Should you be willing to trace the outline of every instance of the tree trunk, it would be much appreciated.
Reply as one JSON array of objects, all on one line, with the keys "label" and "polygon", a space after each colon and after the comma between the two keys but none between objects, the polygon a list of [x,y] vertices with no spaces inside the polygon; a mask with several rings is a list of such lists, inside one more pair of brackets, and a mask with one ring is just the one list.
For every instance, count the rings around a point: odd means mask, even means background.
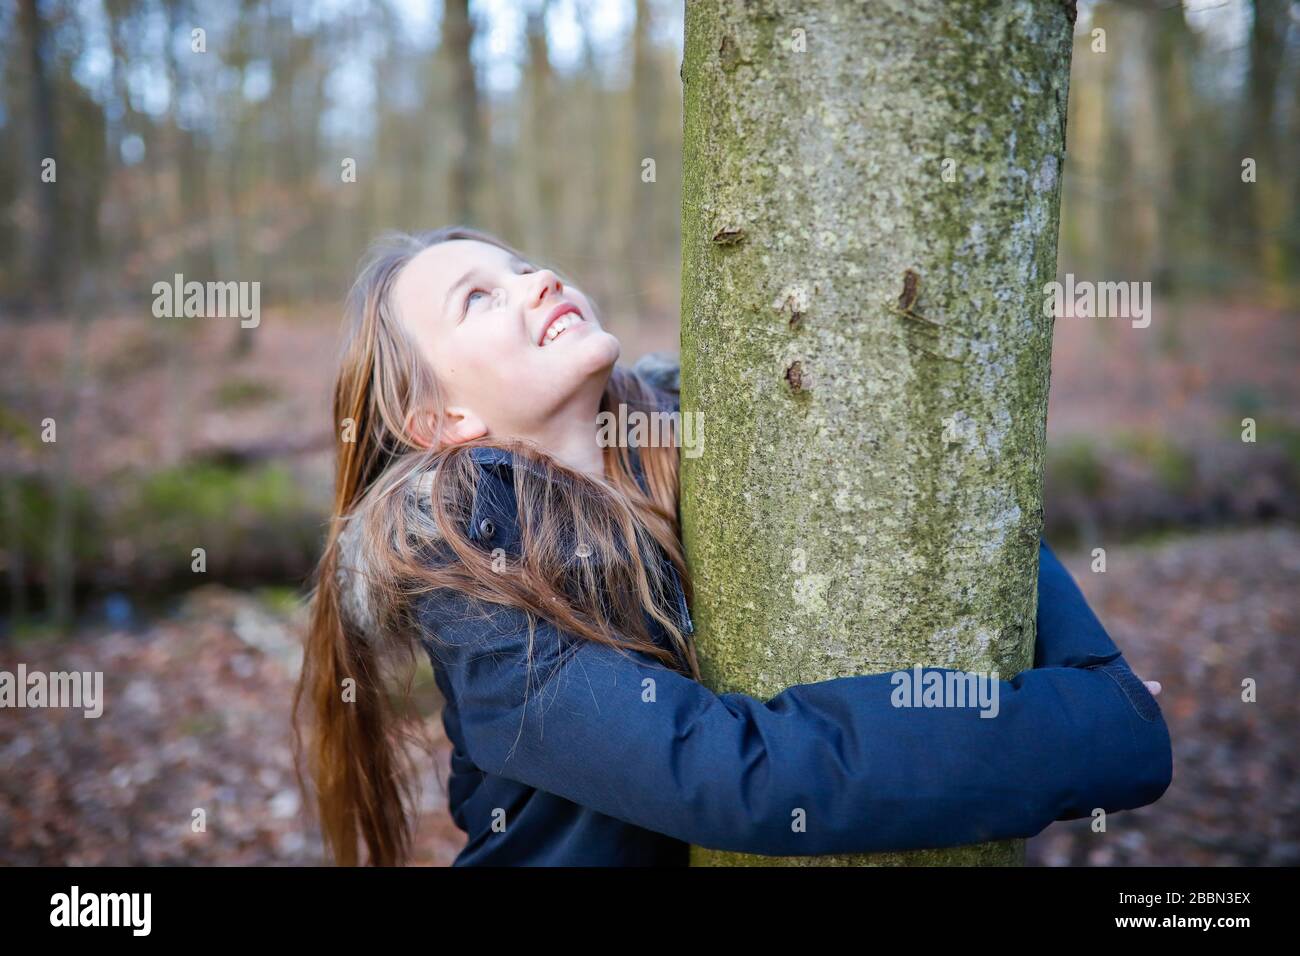
[{"label": "tree trunk", "polygon": [[453,219],[459,224],[479,225],[479,198],[481,169],[484,161],[483,122],[480,114],[479,91],[471,50],[476,26],[469,10],[468,0],[448,0],[444,6],[443,37],[442,41],[452,69],[456,115],[456,132],[451,181]]},{"label": "tree trunk", "polygon": [[[658,232],[657,222],[661,193],[658,166],[662,160],[655,134],[657,123],[660,78],[650,37],[651,13],[648,0],[636,0],[634,6],[635,20],[632,32],[632,73],[628,99],[631,115],[632,147],[626,168],[620,168],[620,178],[626,176],[633,185],[632,222],[623,231],[624,280],[631,296],[631,312],[643,316],[655,305],[648,296],[652,291],[648,282],[648,263],[654,259]],[[644,182],[642,164],[648,158],[656,162],[655,181]]]},{"label": "tree trunk", "polygon": [[58,245],[58,234],[60,223],[59,181],[49,182],[42,181],[43,163],[50,158],[56,161],[56,175],[71,176],[76,174],[68,166],[58,167],[63,158],[58,151],[58,126],[55,111],[55,100],[50,75],[51,70],[47,31],[35,0],[24,0],[21,6],[21,19],[30,77],[31,150],[25,159],[30,165],[25,171],[25,180],[33,185],[37,215],[31,254],[37,299],[43,304],[57,307],[60,301],[61,262]]},{"label": "tree trunk", "polygon": [[557,135],[557,98],[545,25],[550,0],[544,0],[539,9],[528,12],[525,32],[528,57],[525,73],[526,89],[520,91],[522,141],[530,144],[527,160],[526,193],[521,204],[526,211],[527,247],[540,257],[554,257],[562,234],[560,227],[562,184],[559,165],[562,160]]},{"label": "tree trunk", "polygon": [[1251,202],[1243,203],[1240,208],[1247,218],[1245,233],[1250,237],[1250,261],[1260,275],[1277,291],[1286,288],[1290,277],[1284,254],[1286,227],[1292,210],[1286,200],[1287,167],[1277,161],[1283,153],[1278,148],[1274,119],[1279,81],[1284,76],[1290,4],[1255,0],[1249,45],[1250,61],[1244,103],[1243,143],[1240,150],[1242,156],[1254,158],[1257,164],[1256,181],[1248,186]]},{"label": "tree trunk", "polygon": [[[1043,316],[1044,284],[1054,279],[1074,5],[1020,0],[996,4],[915,0],[870,3],[825,0],[788,15],[775,0],[757,0],[744,6],[699,2],[686,5],[682,335],[683,413],[703,415],[703,455],[682,455],[684,536],[694,578],[698,648],[706,682],[717,692],[744,692],[766,699],[795,684],[923,666],[948,666],[1009,677],[1032,665],[1052,319]],[[1023,843],[1011,841],[949,850],[864,857],[765,858],[693,849],[698,864],[1009,864],[1023,859]]]}]

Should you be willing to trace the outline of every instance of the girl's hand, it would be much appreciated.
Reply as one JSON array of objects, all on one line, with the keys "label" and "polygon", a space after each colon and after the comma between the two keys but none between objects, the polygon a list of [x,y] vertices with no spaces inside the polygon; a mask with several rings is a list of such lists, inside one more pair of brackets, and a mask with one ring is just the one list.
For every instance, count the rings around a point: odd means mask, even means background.
[{"label": "girl's hand", "polygon": [[1153,696],[1157,696],[1161,693],[1162,686],[1158,681],[1143,681],[1144,684]]}]

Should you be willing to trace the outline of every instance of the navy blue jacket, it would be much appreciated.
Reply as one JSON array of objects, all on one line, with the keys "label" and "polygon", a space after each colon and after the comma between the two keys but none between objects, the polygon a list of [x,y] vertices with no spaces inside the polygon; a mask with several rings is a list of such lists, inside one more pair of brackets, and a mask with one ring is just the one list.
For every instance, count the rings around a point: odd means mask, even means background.
[{"label": "navy blue jacket", "polygon": [[[526,617],[516,609],[472,604],[460,594],[439,592],[423,597],[418,608],[425,646],[446,701],[442,718],[453,749],[449,787],[450,814],[470,838],[453,865],[685,865],[688,844],[765,855],[813,855],[940,847],[1035,835],[1054,821],[1144,806],[1162,796],[1172,777],[1171,741],[1157,702],[1130,668],[1050,548],[1041,545],[1035,667],[999,684],[999,713],[990,720],[973,707],[900,708],[891,703],[891,674],[851,676],[791,687],[766,702],[740,693],[718,694],[646,656],[571,638],[543,620],[536,627],[530,662]],[[486,549],[518,554],[519,535],[509,452],[480,447],[472,451],[482,475],[467,534]],[[692,629],[681,590],[677,602],[684,632]],[[791,825],[798,807],[806,814],[802,833]]]}]

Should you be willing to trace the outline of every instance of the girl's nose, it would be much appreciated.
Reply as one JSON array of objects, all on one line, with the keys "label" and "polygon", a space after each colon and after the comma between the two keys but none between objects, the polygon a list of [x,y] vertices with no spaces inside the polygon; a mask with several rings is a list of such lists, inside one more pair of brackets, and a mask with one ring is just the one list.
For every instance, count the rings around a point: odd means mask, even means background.
[{"label": "girl's nose", "polygon": [[553,292],[557,294],[563,290],[563,284],[555,273],[548,269],[542,269],[533,274],[533,285],[529,303],[529,307],[536,307],[545,301],[546,297]]}]

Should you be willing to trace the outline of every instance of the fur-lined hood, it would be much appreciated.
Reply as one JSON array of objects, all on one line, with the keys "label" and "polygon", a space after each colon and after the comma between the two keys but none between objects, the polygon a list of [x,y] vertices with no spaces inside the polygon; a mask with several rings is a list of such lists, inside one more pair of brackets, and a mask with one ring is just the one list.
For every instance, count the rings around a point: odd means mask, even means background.
[{"label": "fur-lined hood", "polygon": [[[373,544],[364,533],[369,509],[372,505],[369,499],[364,499],[347,519],[339,538],[339,555],[335,575],[339,590],[340,611],[347,623],[369,642],[378,642],[382,628],[370,587],[371,570],[376,564],[372,552]],[[426,519],[419,526],[420,533],[429,535],[429,540],[436,540],[441,536],[432,517],[431,498],[433,467],[413,470],[403,481],[401,493],[406,496],[405,506],[409,515],[417,513]]]}]

